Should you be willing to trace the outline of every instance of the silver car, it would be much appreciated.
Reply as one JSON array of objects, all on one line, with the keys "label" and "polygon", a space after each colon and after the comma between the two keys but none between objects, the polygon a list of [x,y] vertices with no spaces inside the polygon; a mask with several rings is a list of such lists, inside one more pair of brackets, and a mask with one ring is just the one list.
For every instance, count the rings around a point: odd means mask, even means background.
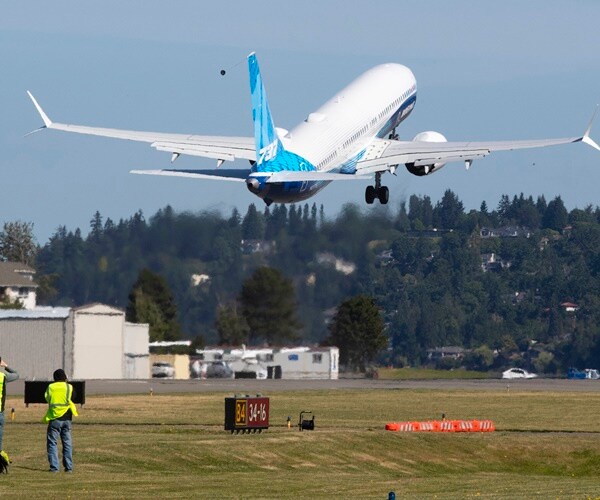
[{"label": "silver car", "polygon": [[517,379],[521,378],[525,379],[529,379],[537,377],[537,375],[526,371],[520,368],[510,368],[502,373],[502,379]]}]

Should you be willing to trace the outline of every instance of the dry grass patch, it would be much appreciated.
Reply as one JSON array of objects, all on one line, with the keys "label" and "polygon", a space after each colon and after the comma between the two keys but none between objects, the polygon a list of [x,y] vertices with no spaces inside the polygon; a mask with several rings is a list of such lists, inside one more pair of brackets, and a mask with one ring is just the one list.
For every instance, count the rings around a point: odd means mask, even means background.
[{"label": "dry grass patch", "polygon": [[[397,496],[459,498],[472,497],[594,497],[600,490],[597,472],[600,468],[600,393],[509,393],[494,391],[378,390],[322,391],[279,392],[271,394],[271,428],[263,434],[233,435],[223,431],[224,398],[230,394],[215,393],[164,395],[90,396],[74,426],[76,472],[72,476],[48,474],[45,453],[45,426],[39,423],[45,408],[40,405],[25,408],[20,400],[9,398],[7,407],[16,407],[16,422],[6,422],[5,446],[15,460],[9,476],[0,477],[0,496],[18,498],[235,498],[325,498],[351,496],[355,498],[386,498],[388,491],[395,490]],[[384,432],[385,422],[436,418],[444,411],[450,418],[492,418],[500,431],[492,434],[411,434]],[[285,426],[289,414],[295,423],[300,410],[312,410],[316,416],[316,431],[301,433]]]}]

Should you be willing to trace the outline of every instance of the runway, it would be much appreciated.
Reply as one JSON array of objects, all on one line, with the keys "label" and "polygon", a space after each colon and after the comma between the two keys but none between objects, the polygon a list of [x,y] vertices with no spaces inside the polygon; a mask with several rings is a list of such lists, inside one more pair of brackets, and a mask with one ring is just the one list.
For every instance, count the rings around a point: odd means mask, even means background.
[{"label": "runway", "polygon": [[[563,392],[600,392],[600,380],[578,380],[543,378],[528,380],[511,380],[493,379],[471,380],[458,379],[442,380],[377,380],[358,378],[341,378],[337,380],[259,380],[239,379],[175,380],[155,379],[133,380],[86,380],[86,395],[107,394],[140,394],[152,392],[156,394],[214,392],[237,394],[252,394],[285,391],[321,390],[319,391],[354,389],[358,390],[379,389],[399,390],[404,389],[441,390],[456,391],[460,390],[473,391],[483,390],[488,391],[513,391],[517,392],[528,391]],[[7,394],[12,395],[24,395],[24,380],[18,380],[7,385]]]}]

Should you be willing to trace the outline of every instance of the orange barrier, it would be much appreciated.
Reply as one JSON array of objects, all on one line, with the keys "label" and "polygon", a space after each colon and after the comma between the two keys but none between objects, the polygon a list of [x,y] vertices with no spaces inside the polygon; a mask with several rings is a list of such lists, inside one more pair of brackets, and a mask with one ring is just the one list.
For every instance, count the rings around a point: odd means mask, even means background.
[{"label": "orange barrier", "polygon": [[385,427],[386,430],[398,432],[494,432],[496,428],[492,420],[453,420],[449,421],[443,420],[444,421],[408,422],[401,422],[387,423]]},{"label": "orange barrier", "polygon": [[481,422],[481,426],[480,431],[483,432],[494,432],[495,430],[495,426],[492,420],[484,420],[482,421]]}]

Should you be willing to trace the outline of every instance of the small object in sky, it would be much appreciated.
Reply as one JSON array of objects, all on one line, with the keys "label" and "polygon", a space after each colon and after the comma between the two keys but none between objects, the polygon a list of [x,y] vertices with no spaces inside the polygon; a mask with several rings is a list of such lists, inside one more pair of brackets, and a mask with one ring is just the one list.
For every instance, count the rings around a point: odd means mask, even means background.
[{"label": "small object in sky", "polygon": [[223,77],[226,73],[226,70],[222,69],[221,68],[220,73]]}]

